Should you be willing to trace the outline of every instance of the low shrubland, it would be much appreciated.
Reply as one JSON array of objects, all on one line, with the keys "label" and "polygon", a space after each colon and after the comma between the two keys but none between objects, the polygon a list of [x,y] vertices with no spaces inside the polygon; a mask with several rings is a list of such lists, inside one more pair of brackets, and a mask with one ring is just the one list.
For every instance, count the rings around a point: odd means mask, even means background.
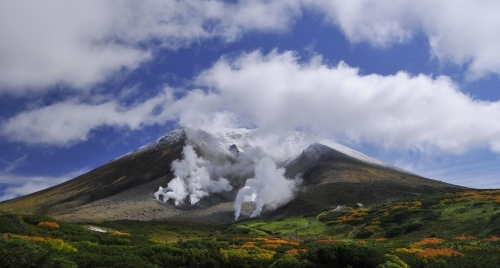
[{"label": "low shrubland", "polygon": [[469,191],[417,197],[412,199],[392,201],[358,209],[347,207],[322,211],[315,214],[285,218],[263,218],[244,220],[228,226],[210,226],[195,224],[160,222],[108,222],[92,225],[60,222],[44,216],[0,213],[0,267],[288,267],[500,267],[500,235],[498,226],[500,222],[500,191]]}]

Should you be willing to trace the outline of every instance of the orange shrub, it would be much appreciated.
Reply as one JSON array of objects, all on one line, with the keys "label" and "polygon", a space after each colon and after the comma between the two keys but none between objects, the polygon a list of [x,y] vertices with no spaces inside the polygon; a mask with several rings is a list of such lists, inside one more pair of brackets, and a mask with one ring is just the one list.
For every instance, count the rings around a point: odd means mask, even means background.
[{"label": "orange shrub", "polygon": [[39,222],[37,226],[42,227],[47,227],[57,229],[59,229],[59,225],[55,222]]},{"label": "orange shrub", "polygon": [[450,248],[445,248],[437,249],[427,248],[420,252],[416,253],[416,256],[420,258],[428,258],[445,257],[460,256],[464,256],[463,254]]},{"label": "orange shrub", "polygon": [[486,238],[482,240],[489,241],[499,241],[500,239],[500,238],[496,236],[492,236],[491,238]]},{"label": "orange shrub", "polygon": [[452,239],[462,241],[467,240],[474,240],[478,238],[474,236],[465,236],[461,235],[463,236],[459,236]]},{"label": "orange shrub", "polygon": [[248,242],[244,244],[240,247],[243,248],[250,248],[255,247],[255,242]]},{"label": "orange shrub", "polygon": [[274,250],[281,246],[280,244],[263,244],[261,247],[261,248],[270,250]]},{"label": "orange shrub", "polygon": [[388,239],[386,238],[376,238],[375,240],[378,242],[386,241]]},{"label": "orange shrub", "polygon": [[443,239],[435,238],[424,238],[424,239],[411,245],[416,246],[431,245],[440,244],[444,242],[444,240]]},{"label": "orange shrub", "polygon": [[348,216],[342,216],[338,217],[338,222],[342,223],[344,222],[348,222],[358,220],[351,215]]},{"label": "orange shrub", "polygon": [[493,201],[499,203],[500,203],[500,191],[496,190],[493,190],[489,191],[485,191],[481,192],[475,191],[466,191],[461,193],[457,193],[453,195],[452,196],[456,197],[452,199],[445,199],[440,201],[441,204],[454,202],[467,201]]}]

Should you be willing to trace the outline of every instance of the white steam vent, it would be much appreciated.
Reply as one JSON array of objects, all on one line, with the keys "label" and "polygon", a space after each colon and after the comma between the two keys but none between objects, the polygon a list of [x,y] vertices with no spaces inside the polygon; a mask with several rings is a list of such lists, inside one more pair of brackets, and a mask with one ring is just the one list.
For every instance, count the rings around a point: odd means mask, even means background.
[{"label": "white steam vent", "polygon": [[291,180],[284,177],[285,168],[277,168],[275,163],[268,157],[264,157],[255,168],[255,177],[247,180],[245,186],[241,189],[239,191],[234,204],[235,214],[235,221],[239,218],[241,210],[241,206],[243,202],[253,202],[256,204],[256,208],[249,217],[254,217],[259,216],[264,206],[270,209],[274,209],[290,201],[293,197],[296,188],[300,181],[298,180]]},{"label": "white steam vent", "polygon": [[168,184],[166,188],[160,186],[158,191],[154,193],[154,196],[158,201],[162,195],[164,203],[171,199],[175,200],[176,205],[185,201],[188,195],[191,205],[195,204],[202,198],[209,195],[211,193],[217,193],[232,190],[232,187],[227,179],[223,178],[216,180],[210,179],[210,175],[206,167],[207,163],[202,157],[198,157],[192,146],[186,145],[183,149],[183,160],[176,160],[172,162],[171,167],[175,177]]}]

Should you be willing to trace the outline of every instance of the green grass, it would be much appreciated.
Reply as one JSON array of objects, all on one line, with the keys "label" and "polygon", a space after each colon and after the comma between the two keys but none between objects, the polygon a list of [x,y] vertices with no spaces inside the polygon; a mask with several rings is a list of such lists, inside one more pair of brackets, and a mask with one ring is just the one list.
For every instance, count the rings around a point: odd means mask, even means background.
[{"label": "green grass", "polygon": [[[298,238],[330,238],[341,239],[352,238],[381,237],[418,238],[436,235],[447,238],[451,238],[461,235],[472,235],[485,237],[493,235],[500,235],[500,206],[496,200],[461,200],[444,203],[440,201],[450,199],[450,195],[440,193],[426,196],[382,204],[364,210],[366,215],[347,222],[339,222],[340,217],[347,217],[352,214],[349,210],[334,212],[323,212],[314,216],[294,217],[275,219],[248,219],[235,224],[234,226],[241,230],[241,234],[252,236],[271,235],[283,237],[289,237],[291,233],[295,231]],[[487,194],[483,195],[479,192],[479,198],[484,198]],[[455,199],[461,197],[456,195]]]}]

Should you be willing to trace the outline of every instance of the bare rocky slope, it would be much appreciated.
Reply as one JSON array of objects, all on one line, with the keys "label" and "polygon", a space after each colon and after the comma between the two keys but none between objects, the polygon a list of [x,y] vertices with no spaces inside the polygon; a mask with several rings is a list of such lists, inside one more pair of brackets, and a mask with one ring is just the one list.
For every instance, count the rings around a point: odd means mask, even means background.
[{"label": "bare rocky slope", "polygon": [[[158,220],[202,222],[218,224],[234,222],[233,204],[238,190],[252,174],[242,172],[229,177],[234,190],[218,194],[212,194],[194,205],[182,204],[175,206],[171,202],[164,203],[156,200],[152,194],[161,186],[166,186],[173,176],[170,166],[172,161],[181,158],[183,147],[187,144],[192,145],[198,155],[220,165],[230,165],[236,161],[236,155],[243,154],[251,146],[245,133],[232,132],[223,137],[214,136],[201,130],[184,127],[168,133],[160,139],[65,183],[22,197],[0,203],[0,210],[22,213],[46,214],[65,221],[87,221],[94,222],[120,220],[138,220],[145,221]],[[294,158],[281,159],[287,177],[300,177],[304,181],[298,188],[294,199],[285,205],[273,211],[264,211],[262,216],[283,216],[307,214],[341,204],[352,204],[360,202],[366,205],[382,202],[392,199],[435,192],[458,191],[465,188],[425,178],[386,164],[345,147],[320,143],[313,143]],[[254,208],[252,204],[244,203],[242,210],[242,218],[248,217]]]}]

